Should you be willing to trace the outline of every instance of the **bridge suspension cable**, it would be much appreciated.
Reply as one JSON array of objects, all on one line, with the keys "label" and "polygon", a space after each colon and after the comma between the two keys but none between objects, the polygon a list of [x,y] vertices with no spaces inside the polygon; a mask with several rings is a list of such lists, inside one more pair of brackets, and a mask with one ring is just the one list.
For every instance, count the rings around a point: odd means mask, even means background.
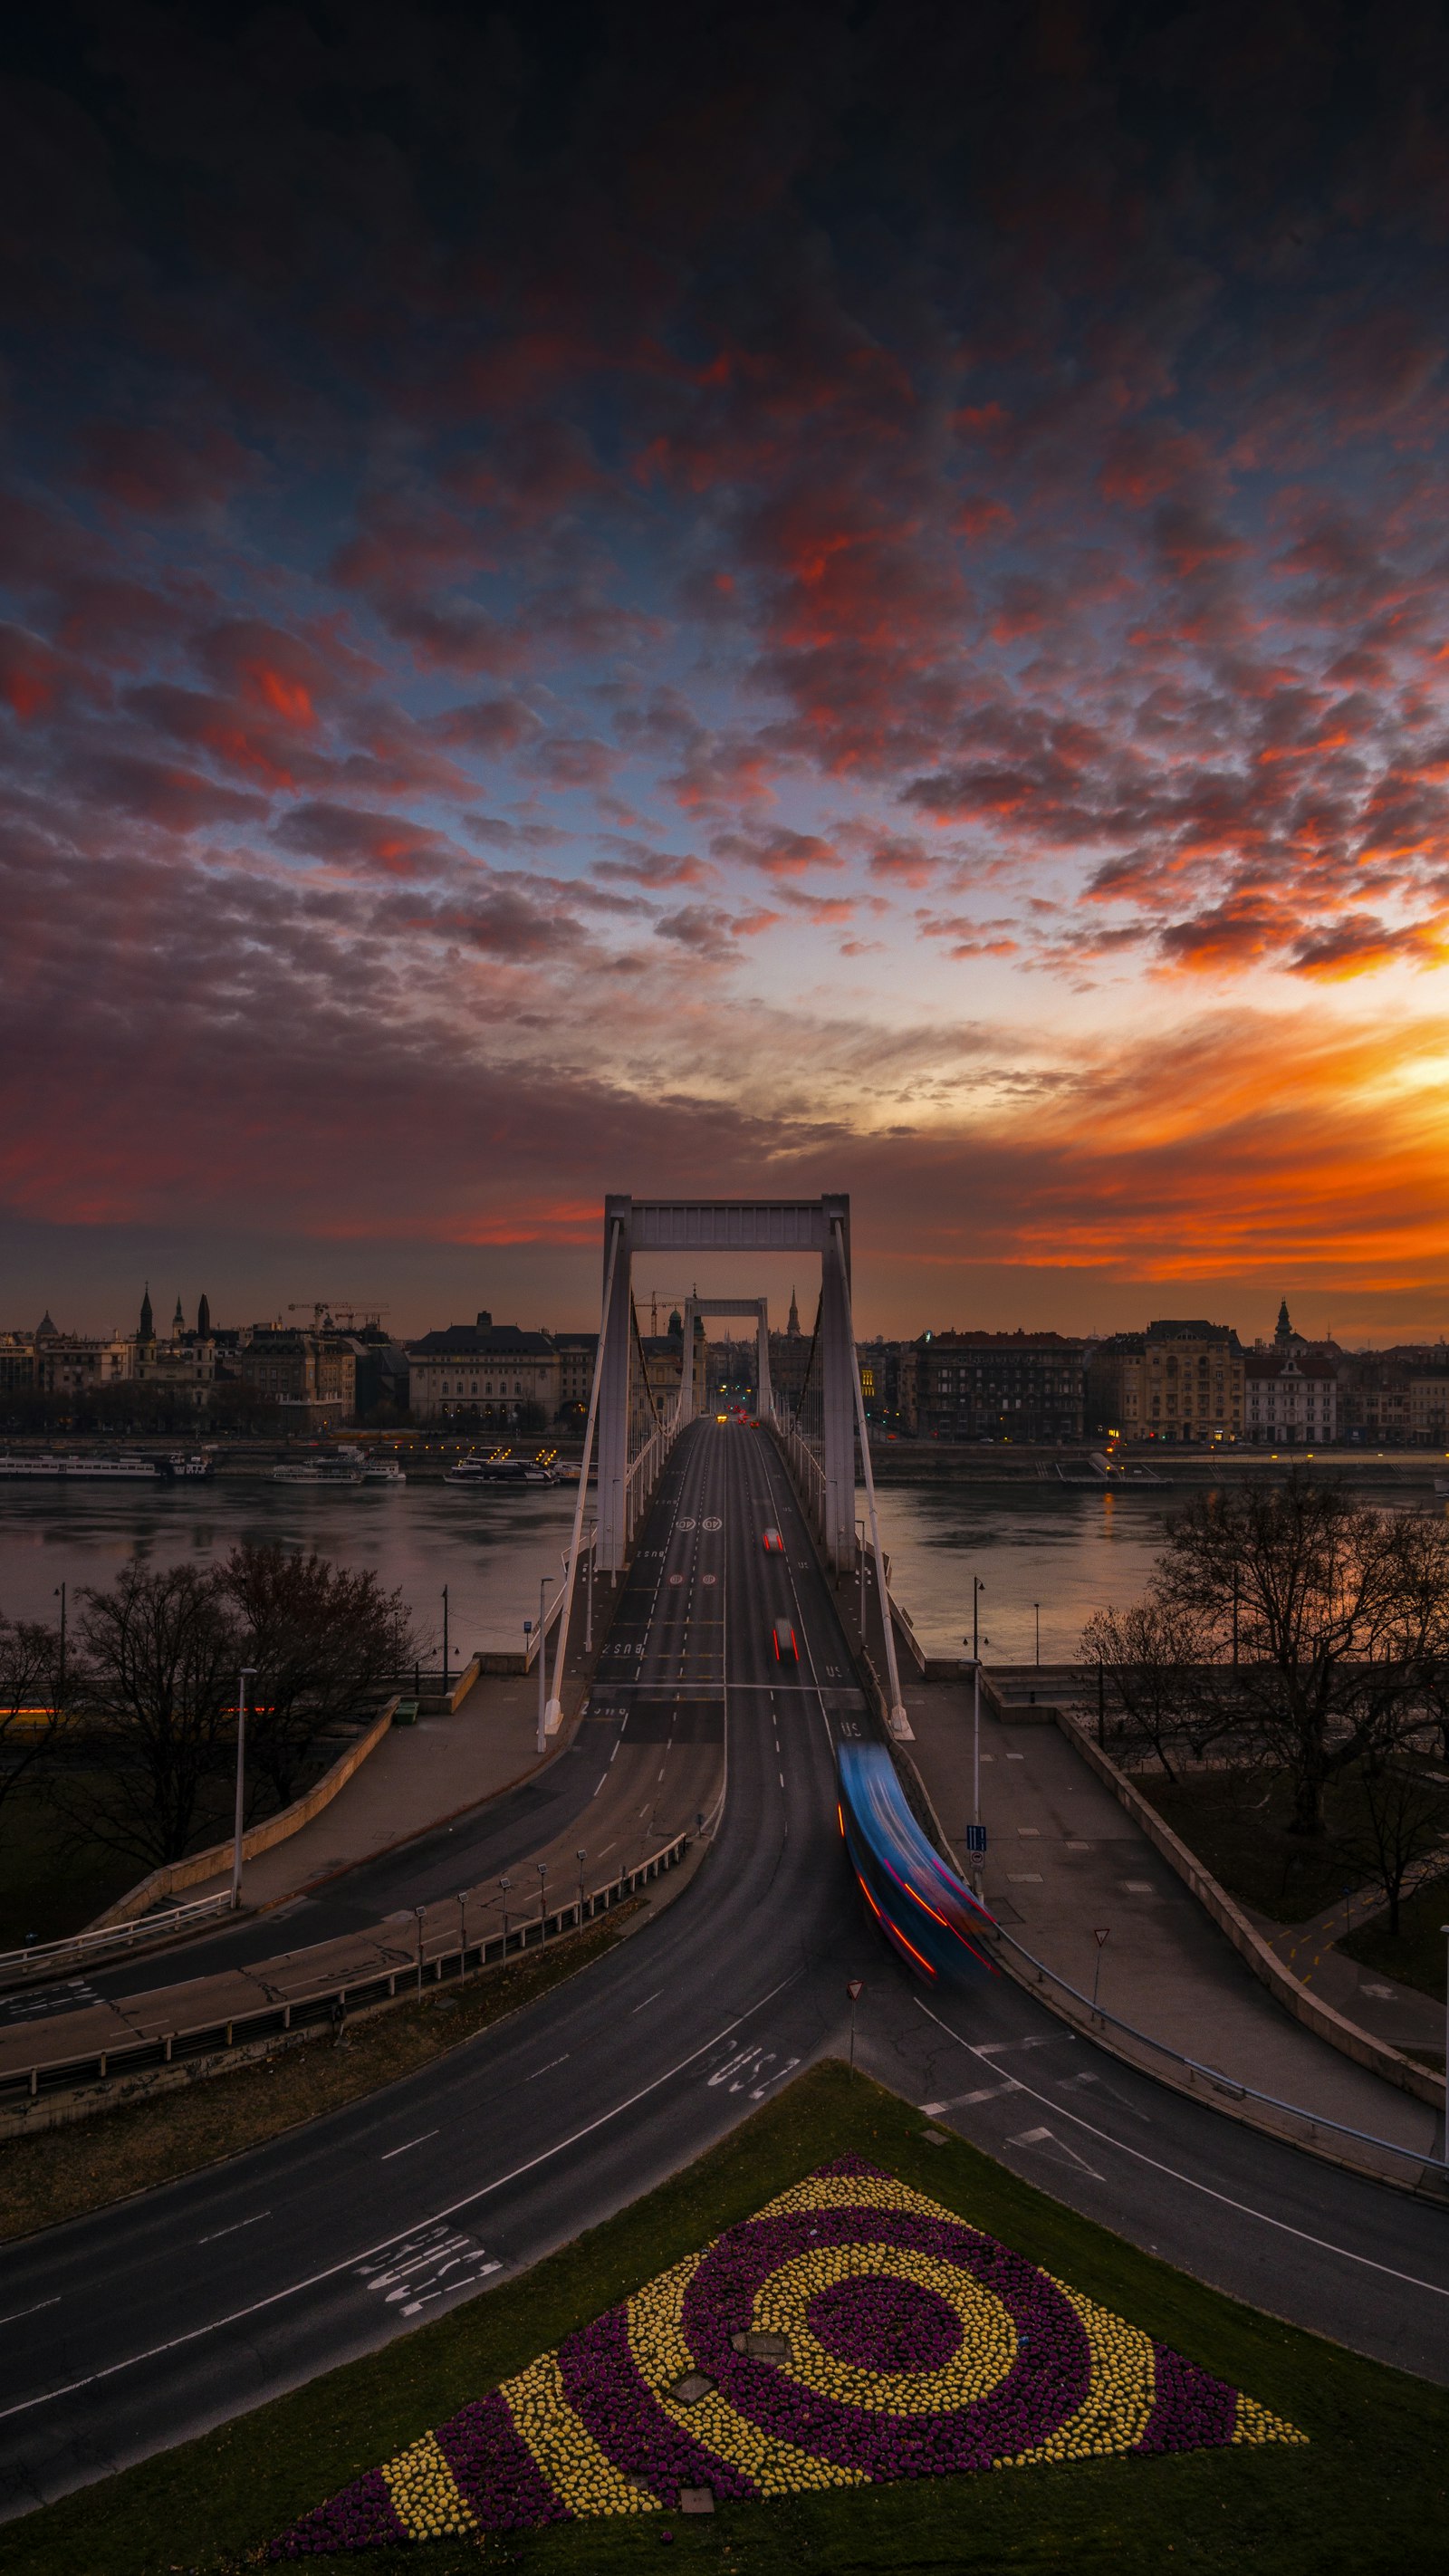
[{"label": "bridge suspension cable", "polygon": [[[605,1332],[623,1228],[616,1220],[611,1227],[611,1240],[605,1276],[600,1331],[590,1395],[563,1596],[559,1619],[552,1686],[545,1710],[545,1732],[555,1732],[561,1718],[561,1688],[578,1563],[590,1465],[598,1415]],[[540,1654],[546,1651],[541,1640]]]}]

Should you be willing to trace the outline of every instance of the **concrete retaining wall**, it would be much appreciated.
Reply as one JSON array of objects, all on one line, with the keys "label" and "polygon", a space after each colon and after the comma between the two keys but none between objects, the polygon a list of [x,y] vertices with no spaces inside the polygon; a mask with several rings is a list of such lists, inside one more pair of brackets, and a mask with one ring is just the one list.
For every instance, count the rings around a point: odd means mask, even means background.
[{"label": "concrete retaining wall", "polygon": [[[243,1834],[243,1860],[253,1859],[293,1835],[327,1807],[390,1730],[399,1695],[393,1695],[366,1733],[354,1742],[302,1797]],[[85,1928],[91,1932],[136,1919],[156,1905],[229,1870],[235,1845],[229,1840],[152,1872]]]},{"label": "concrete retaining wall", "polygon": [[1084,1729],[1059,1710],[1053,1712],[1061,1732],[1128,1813],[1271,1993],[1299,2022],[1347,2056],[1427,2104],[1440,2109],[1445,2104],[1445,2081],[1357,2026],[1305,1987],[1287,1968],[1233,1900],[1109,1756]]}]

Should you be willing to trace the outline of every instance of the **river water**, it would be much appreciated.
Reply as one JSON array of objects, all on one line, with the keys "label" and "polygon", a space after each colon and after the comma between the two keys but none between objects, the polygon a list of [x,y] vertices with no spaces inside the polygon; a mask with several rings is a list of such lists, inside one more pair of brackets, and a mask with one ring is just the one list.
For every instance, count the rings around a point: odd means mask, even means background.
[{"label": "river water", "polygon": [[[524,1618],[537,1615],[539,1576],[556,1581],[571,1525],[573,1488],[466,1490],[418,1480],[401,1489],[277,1486],[264,1477],[224,1476],[209,1485],[95,1487],[0,1482],[0,1609],[11,1617],[55,1618],[57,1586],[105,1585],[132,1558],[154,1566],[212,1559],[241,1539],[316,1549],[328,1558],[375,1570],[386,1587],[401,1589],[426,1647],[440,1644],[443,1585],[447,1584],[453,1653],[521,1646]],[[1086,1617],[1109,1602],[1123,1607],[1140,1593],[1163,1541],[1163,1517],[1187,1498],[1183,1491],[921,1478],[878,1489],[882,1542],[892,1561],[892,1585],[928,1651],[957,1654],[971,1629],[972,1576],[980,1576],[983,1650],[991,1662],[1030,1662],[1036,1650],[1036,1611],[1044,1662],[1072,1657]],[[1431,1503],[1427,1474],[1420,1485],[1364,1489],[1364,1500]]]}]

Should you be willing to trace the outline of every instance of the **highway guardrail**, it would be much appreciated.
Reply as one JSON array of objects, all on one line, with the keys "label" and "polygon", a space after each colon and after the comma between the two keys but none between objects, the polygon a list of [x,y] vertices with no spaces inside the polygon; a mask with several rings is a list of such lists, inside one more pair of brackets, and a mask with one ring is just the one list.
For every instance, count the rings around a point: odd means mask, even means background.
[{"label": "highway guardrail", "polygon": [[0,1986],[21,1985],[74,1964],[92,1965],[160,1941],[184,1935],[233,1908],[229,1889],[168,1910],[0,1954]]}]

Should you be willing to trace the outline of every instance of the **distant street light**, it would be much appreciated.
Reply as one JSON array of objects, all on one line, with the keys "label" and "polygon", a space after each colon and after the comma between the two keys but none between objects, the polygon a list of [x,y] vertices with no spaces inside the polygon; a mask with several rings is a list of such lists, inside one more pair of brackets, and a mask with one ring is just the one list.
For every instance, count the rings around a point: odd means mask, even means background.
[{"label": "distant street light", "polygon": [[244,1778],[245,1752],[246,1681],[255,1676],[255,1668],[243,1668],[239,1674],[233,1858],[231,1897],[231,1910],[239,1909],[243,1861]]},{"label": "distant street light", "polygon": [[513,1884],[512,1879],[504,1875],[498,1882],[502,1899],[503,1955],[505,1961],[508,1943],[508,1919],[507,1896]]},{"label": "distant street light", "polygon": [[546,1940],[546,1893],[547,1863],[540,1860],[536,1865],[540,1881],[540,1941],[542,1946]]},{"label": "distant street light", "polygon": [[424,1927],[426,1910],[425,1906],[417,1905],[414,1909],[418,1930],[417,1984],[418,1998],[422,1998],[423,1980]]}]

